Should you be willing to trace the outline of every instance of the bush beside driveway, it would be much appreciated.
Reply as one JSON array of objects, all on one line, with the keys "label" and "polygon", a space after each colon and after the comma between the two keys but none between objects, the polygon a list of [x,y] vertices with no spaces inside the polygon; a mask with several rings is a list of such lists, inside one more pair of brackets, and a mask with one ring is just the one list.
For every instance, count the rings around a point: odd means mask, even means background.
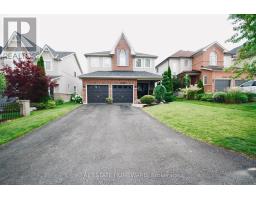
[{"label": "bush beside driveway", "polygon": [[65,104],[57,106],[56,108],[52,109],[43,110],[37,111],[32,112],[30,116],[26,117],[24,117],[9,121],[2,124],[0,124],[0,144],[3,144],[8,142],[29,132],[36,128],[38,128],[66,114],[79,106],[79,104],[69,103],[65,103]]},{"label": "bush beside driveway", "polygon": [[207,102],[191,101],[181,101],[179,102],[175,102],[168,104],[164,104],[145,108],[145,111],[166,125],[175,129],[193,138],[212,144],[230,149],[251,156],[256,157],[256,103],[252,103],[236,105],[227,105]]}]

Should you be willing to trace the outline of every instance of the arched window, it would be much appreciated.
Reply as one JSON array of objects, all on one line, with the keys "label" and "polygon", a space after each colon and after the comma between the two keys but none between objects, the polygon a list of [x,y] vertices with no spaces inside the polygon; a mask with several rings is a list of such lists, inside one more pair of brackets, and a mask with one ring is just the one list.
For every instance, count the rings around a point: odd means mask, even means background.
[{"label": "arched window", "polygon": [[216,66],[217,66],[217,53],[215,52],[211,52],[210,55],[209,61],[209,65]]},{"label": "arched window", "polygon": [[118,55],[119,59],[119,66],[128,66],[128,59],[127,52],[123,49],[122,48],[119,52],[119,57]]}]

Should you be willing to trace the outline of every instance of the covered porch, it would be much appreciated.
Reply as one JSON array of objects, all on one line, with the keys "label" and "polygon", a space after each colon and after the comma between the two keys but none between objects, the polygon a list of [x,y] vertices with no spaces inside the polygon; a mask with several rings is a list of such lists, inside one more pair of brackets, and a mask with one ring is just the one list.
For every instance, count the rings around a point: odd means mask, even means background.
[{"label": "covered porch", "polygon": [[160,80],[138,80],[137,83],[137,97],[139,100],[142,96],[147,95],[151,95],[153,94],[154,86],[155,88],[155,83],[159,81]]},{"label": "covered porch", "polygon": [[199,71],[194,70],[192,71],[188,71],[182,72],[182,73],[178,75],[179,80],[182,81],[185,75],[188,74],[190,76],[191,82],[190,84],[193,85],[197,84],[200,78],[201,72]]}]

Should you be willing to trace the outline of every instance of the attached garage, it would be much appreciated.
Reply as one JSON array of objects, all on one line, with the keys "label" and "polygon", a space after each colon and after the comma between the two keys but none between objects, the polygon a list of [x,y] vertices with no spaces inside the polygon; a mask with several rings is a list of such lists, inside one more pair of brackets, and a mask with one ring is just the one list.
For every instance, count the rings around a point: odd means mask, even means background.
[{"label": "attached garage", "polygon": [[133,85],[112,85],[112,92],[113,102],[116,103],[133,103]]},{"label": "attached garage", "polygon": [[108,95],[109,88],[108,85],[87,85],[87,91],[88,103],[104,103],[106,102],[106,98],[110,95]]},{"label": "attached garage", "polygon": [[215,91],[224,91],[228,88],[229,88],[231,84],[231,80],[221,79],[222,80],[218,79],[220,80],[215,80]]}]

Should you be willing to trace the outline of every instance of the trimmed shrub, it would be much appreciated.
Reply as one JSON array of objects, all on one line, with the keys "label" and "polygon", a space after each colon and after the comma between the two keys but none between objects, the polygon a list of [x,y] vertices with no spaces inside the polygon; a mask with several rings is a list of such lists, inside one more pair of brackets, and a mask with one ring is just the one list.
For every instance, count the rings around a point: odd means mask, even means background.
[{"label": "trimmed shrub", "polygon": [[171,93],[173,92],[168,92],[166,93],[164,98],[165,102],[173,102],[175,100],[175,96]]},{"label": "trimmed shrub", "polygon": [[55,100],[56,105],[60,105],[64,104],[64,100],[60,99],[56,99],[58,100]]},{"label": "trimmed shrub", "polygon": [[213,94],[213,100],[214,102],[223,103],[225,102],[225,99],[227,94],[224,92],[217,92]]},{"label": "trimmed shrub", "polygon": [[37,110],[40,110],[47,109],[47,103],[43,102],[39,103],[31,103],[31,107],[36,107]]},{"label": "trimmed shrub", "polygon": [[232,103],[230,104],[239,103],[244,103],[248,102],[248,99],[247,95],[238,89],[236,88],[232,88],[228,90],[227,93],[225,100],[226,103]]},{"label": "trimmed shrub", "polygon": [[205,93],[197,93],[195,96],[196,101],[197,100],[201,100],[201,99],[204,94]]},{"label": "trimmed shrub", "polygon": [[213,101],[213,94],[211,93],[206,93],[202,95],[201,100],[202,101],[214,102]]},{"label": "trimmed shrub", "polygon": [[107,104],[112,104],[113,103],[113,99],[111,97],[107,97],[105,101],[106,101]]},{"label": "trimmed shrub", "polygon": [[155,97],[158,102],[162,102],[164,99],[166,92],[166,88],[164,86],[160,84],[161,85],[157,85],[154,89],[154,92],[153,93]]},{"label": "trimmed shrub", "polygon": [[239,103],[247,103],[248,101],[248,96],[246,94],[242,94],[240,95],[239,96]]},{"label": "trimmed shrub", "polygon": [[248,98],[248,102],[252,102],[256,101],[256,94],[254,93],[249,92],[245,92],[244,95],[245,93]]},{"label": "trimmed shrub", "polygon": [[71,96],[71,100],[69,101],[76,103],[82,104],[83,102],[83,100],[81,96],[77,94],[72,94]]},{"label": "trimmed shrub", "polygon": [[150,105],[155,102],[155,97],[151,95],[144,95],[144,96],[140,98],[141,103],[144,104]]},{"label": "trimmed shrub", "polygon": [[55,108],[56,106],[56,102],[52,100],[49,100],[46,104],[46,108],[49,109]]},{"label": "trimmed shrub", "polygon": [[201,92],[199,92],[200,90],[201,89],[196,86],[191,85],[190,87],[181,89],[181,91],[186,99],[190,100],[194,100],[196,99],[196,95]]}]

